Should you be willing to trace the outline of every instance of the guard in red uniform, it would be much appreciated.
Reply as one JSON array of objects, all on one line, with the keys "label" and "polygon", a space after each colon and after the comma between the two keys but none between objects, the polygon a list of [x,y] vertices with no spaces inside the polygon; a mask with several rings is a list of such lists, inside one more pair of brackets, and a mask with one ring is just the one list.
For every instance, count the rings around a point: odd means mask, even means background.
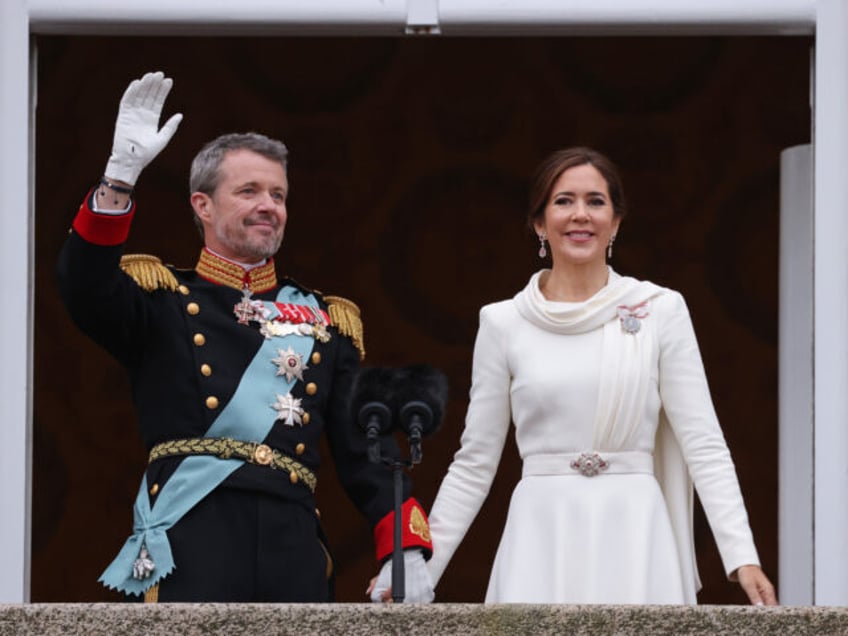
[{"label": "guard in red uniform", "polygon": [[[318,602],[332,599],[333,564],[315,509],[320,437],[326,434],[338,474],[348,495],[375,529],[377,557],[388,569],[392,552],[393,483],[391,470],[368,461],[366,439],[348,412],[349,393],[364,351],[361,322],[357,305],[340,297],[323,296],[293,281],[277,279],[272,257],[280,248],[286,221],[287,151],[283,143],[255,133],[224,135],[206,145],[192,162],[191,204],[205,244],[194,270],[179,270],[150,256],[122,254],[136,206],[131,194],[141,171],[164,147],[176,131],[182,115],[174,115],[160,129],[159,118],[172,82],[161,73],[150,73],[130,84],[121,101],[112,151],[104,176],[82,203],[58,262],[59,284],[63,300],[78,327],[126,366],[149,462],[135,503],[133,533],[100,579],[105,585],[153,601]],[[427,519],[405,482],[403,514],[407,601],[432,601],[433,591],[425,563],[431,549]],[[399,454],[392,440],[387,440],[383,455]]]}]

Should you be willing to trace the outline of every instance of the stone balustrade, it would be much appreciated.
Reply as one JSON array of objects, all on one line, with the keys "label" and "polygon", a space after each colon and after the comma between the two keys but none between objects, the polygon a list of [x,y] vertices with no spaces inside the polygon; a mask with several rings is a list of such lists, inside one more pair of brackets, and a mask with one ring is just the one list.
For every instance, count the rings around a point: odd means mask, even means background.
[{"label": "stone balustrade", "polygon": [[78,604],[18,604],[0,605],[0,636],[106,636],[193,636],[220,634],[228,636],[286,634],[342,634],[346,636],[392,634],[409,636],[439,634],[464,636],[530,634],[540,636],[549,634],[639,636],[655,634],[740,636],[773,634],[797,636],[823,636],[848,634],[848,607],[793,607],[757,608],[745,606],[601,606],[434,604],[430,605],[310,604],[170,604],[148,605],[137,603]]}]

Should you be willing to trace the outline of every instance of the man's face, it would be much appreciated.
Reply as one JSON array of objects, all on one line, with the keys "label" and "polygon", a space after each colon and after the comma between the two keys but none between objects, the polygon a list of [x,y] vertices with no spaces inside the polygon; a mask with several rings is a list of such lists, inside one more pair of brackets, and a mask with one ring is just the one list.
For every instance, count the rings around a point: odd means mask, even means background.
[{"label": "man's face", "polygon": [[278,250],[282,242],[287,215],[286,202],[288,187],[286,172],[281,164],[249,150],[227,151],[219,167],[220,182],[211,196],[198,192],[192,194],[191,201],[197,215],[203,223],[207,247],[222,256],[231,260],[243,262],[256,262],[273,256]]}]

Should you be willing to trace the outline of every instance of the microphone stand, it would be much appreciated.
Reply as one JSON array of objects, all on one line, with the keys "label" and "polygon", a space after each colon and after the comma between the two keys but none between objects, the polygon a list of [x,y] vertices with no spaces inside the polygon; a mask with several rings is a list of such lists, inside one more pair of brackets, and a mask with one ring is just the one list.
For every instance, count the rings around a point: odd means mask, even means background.
[{"label": "microphone stand", "polygon": [[404,468],[408,468],[411,464],[408,460],[384,458],[384,462],[393,469],[394,500],[393,548],[392,567],[392,598],[395,603],[402,603],[405,597],[405,566],[402,542],[402,510],[403,488],[402,474]]},{"label": "microphone stand", "polygon": [[421,442],[422,432],[426,426],[432,421],[432,411],[426,403],[417,400],[408,402],[400,411],[400,418],[404,423],[403,428],[407,432],[410,442],[410,460],[393,459],[384,459],[386,463],[392,467],[394,480],[394,541],[392,571],[392,600],[397,603],[403,602],[405,595],[405,565],[402,544],[402,472],[404,468],[410,468],[422,460]]},{"label": "microphone stand", "polygon": [[[433,411],[428,404],[420,400],[409,400],[400,410],[399,415],[410,441],[410,459],[396,458],[381,456],[379,437],[391,431],[392,412],[385,400],[373,399],[360,407],[357,417],[359,424],[366,432],[367,450],[369,461],[373,463],[381,461],[393,470],[394,510],[392,565],[392,601],[402,603],[405,598],[405,563],[403,551],[403,525],[402,514],[403,492],[403,470],[421,462],[422,458],[421,439],[424,433],[432,425]],[[388,391],[393,405],[397,400],[392,392],[384,388],[384,392]],[[378,377],[370,382],[378,382]]]}]

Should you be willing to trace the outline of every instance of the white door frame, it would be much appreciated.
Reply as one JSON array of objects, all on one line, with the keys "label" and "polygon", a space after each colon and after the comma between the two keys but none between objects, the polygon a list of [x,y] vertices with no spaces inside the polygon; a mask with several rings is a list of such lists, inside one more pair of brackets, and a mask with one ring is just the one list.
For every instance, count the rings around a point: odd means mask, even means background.
[{"label": "white door frame", "polygon": [[[781,551],[802,549],[813,555],[810,573],[792,572],[809,580],[810,599],[813,603],[848,605],[848,383],[848,252],[843,244],[848,233],[848,25],[848,4],[842,0],[625,0],[427,0],[323,0],[314,4],[297,0],[242,0],[236,4],[203,0],[0,0],[0,205],[0,286],[5,300],[0,320],[0,399],[4,415],[0,431],[0,511],[0,603],[29,601],[29,580],[33,378],[34,168],[35,57],[31,45],[32,34],[225,34],[229,35],[284,34],[401,35],[405,33],[563,35],[667,35],[814,34],[816,79],[813,89],[815,130],[813,191],[815,202],[811,239],[782,248],[814,263],[813,294],[784,303],[787,290],[782,283],[780,321],[795,320],[812,344],[812,421],[788,423],[810,429],[815,449],[814,472],[797,492],[814,492],[813,519],[802,519],[799,528],[813,528],[811,546],[781,539]],[[781,413],[792,412],[787,395],[781,392]]]}]

